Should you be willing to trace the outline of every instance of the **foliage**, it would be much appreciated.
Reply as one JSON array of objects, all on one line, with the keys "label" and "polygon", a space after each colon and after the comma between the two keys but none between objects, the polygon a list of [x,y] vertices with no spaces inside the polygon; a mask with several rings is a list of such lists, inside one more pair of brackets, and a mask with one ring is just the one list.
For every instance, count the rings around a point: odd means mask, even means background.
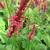
[{"label": "foliage", "polygon": [[[39,12],[38,7],[35,3],[35,6],[31,6],[30,4],[32,0],[29,1],[28,3],[28,7],[25,8],[23,16],[25,17],[20,19],[23,21],[23,25],[24,25],[22,29],[19,30],[19,34],[17,35],[16,36],[15,31],[13,35],[14,36],[8,37],[7,34],[9,32],[8,28],[12,25],[11,24],[8,20],[9,19],[14,15],[15,15],[15,12],[18,11],[18,7],[21,0],[3,0],[1,1],[5,4],[3,9],[0,5],[0,50],[50,50],[50,0],[44,0],[48,2],[48,4],[46,12]],[[36,26],[36,30],[34,36],[35,37],[31,37],[34,39],[30,40],[28,38],[29,34],[32,29],[32,24],[35,24]],[[43,7],[43,4],[42,5]]]}]

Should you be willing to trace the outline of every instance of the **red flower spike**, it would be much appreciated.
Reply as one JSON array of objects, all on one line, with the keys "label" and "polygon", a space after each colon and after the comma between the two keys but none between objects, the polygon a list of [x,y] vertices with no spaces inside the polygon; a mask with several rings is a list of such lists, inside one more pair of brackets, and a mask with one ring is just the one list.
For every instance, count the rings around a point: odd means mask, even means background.
[{"label": "red flower spike", "polygon": [[44,4],[44,6],[47,6],[48,4],[49,3],[45,1]]},{"label": "red flower spike", "polygon": [[35,25],[36,24],[32,25],[33,28],[29,35],[28,39],[31,40],[33,39],[35,32],[35,27],[36,29]]},{"label": "red flower spike", "polygon": [[3,9],[5,7],[2,1],[0,1],[0,5]]},{"label": "red flower spike", "polygon": [[30,32],[30,34],[28,38],[30,39],[28,40],[32,40],[34,36],[34,32],[32,32],[34,31]]},{"label": "red flower spike", "polygon": [[43,10],[44,10],[45,13],[46,11],[46,7],[45,6]]},{"label": "red flower spike", "polygon": [[[8,34],[9,37],[13,33],[15,32],[16,28],[20,29],[23,28],[23,24],[22,21],[20,19],[24,17],[22,15],[23,15],[24,11],[25,8],[27,7],[27,3],[29,2],[29,0],[21,0],[21,2],[20,2],[19,10],[16,12],[16,16],[12,16],[13,21],[11,22],[12,24],[11,26],[13,28],[13,31],[12,30],[9,30],[11,32],[11,34]],[[16,31],[16,34],[18,34],[18,31]],[[15,19],[15,20],[14,19]],[[12,32],[11,31],[12,31]]]},{"label": "red flower spike", "polygon": [[45,0],[44,5],[44,12],[46,12],[46,8],[48,4]]}]

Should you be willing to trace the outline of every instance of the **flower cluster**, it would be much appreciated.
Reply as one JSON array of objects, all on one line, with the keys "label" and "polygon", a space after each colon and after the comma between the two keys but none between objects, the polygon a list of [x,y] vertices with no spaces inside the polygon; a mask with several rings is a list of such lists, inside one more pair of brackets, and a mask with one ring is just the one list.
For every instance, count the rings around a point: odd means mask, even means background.
[{"label": "flower cluster", "polygon": [[[44,1],[42,0],[38,0],[38,7],[39,13],[42,9],[43,12],[46,12],[47,4],[48,4],[47,1],[42,2]],[[43,3],[43,6],[41,6],[41,3]]]},{"label": "flower cluster", "polygon": [[0,2],[0,6],[3,8],[4,8],[4,4],[1,0]]},{"label": "flower cluster", "polygon": [[[38,11],[41,12],[41,11],[46,12],[46,7],[47,9],[48,2],[43,0],[32,0],[31,4],[30,5],[32,6],[37,5],[38,7]],[[43,3],[43,6],[41,6],[41,3]]]},{"label": "flower cluster", "polygon": [[10,26],[9,31],[7,35],[9,37],[10,37],[14,34],[12,33],[16,33],[16,35],[18,35],[19,29],[23,28],[23,23],[21,19],[22,18],[25,16],[22,16],[26,7],[28,2],[30,1],[28,0],[21,0],[20,5],[19,3],[20,7],[18,7],[18,11],[17,11],[15,16],[12,16],[9,20],[11,23],[11,28]]},{"label": "flower cluster", "polygon": [[46,9],[48,4],[45,0],[44,5],[44,12],[46,12]]},{"label": "flower cluster", "polygon": [[33,39],[35,32],[36,27],[34,23],[32,26],[32,30],[29,35],[28,39],[31,40]]}]

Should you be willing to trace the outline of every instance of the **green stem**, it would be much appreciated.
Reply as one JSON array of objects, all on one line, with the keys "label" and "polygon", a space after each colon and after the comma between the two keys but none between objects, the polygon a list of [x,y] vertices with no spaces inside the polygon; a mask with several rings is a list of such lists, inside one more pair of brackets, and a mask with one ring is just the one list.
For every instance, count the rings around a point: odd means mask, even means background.
[{"label": "green stem", "polygon": [[5,6],[5,14],[6,12],[8,19],[10,17],[9,10],[8,9],[6,0],[4,0]]},{"label": "green stem", "polygon": [[[5,6],[5,14],[8,19],[10,18],[10,14],[8,8],[7,1],[9,0],[4,0]],[[8,27],[9,25],[9,20],[8,22]]]}]

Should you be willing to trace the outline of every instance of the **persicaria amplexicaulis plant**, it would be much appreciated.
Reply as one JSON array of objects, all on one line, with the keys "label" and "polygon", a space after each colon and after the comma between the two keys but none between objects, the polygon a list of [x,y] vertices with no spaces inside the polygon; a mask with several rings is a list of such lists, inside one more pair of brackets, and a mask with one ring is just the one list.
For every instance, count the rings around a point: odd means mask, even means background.
[{"label": "persicaria amplexicaulis plant", "polygon": [[50,1],[48,0],[0,0],[0,50],[50,50]]},{"label": "persicaria amplexicaulis plant", "polygon": [[[17,36],[19,33],[19,31],[22,27],[23,29],[23,20],[22,22],[21,18],[25,18],[26,17],[22,16],[24,13],[25,8],[28,6],[29,5],[27,5],[30,0],[21,0],[21,2],[19,4],[18,11],[16,11],[14,16],[12,16],[9,20],[11,23],[11,28],[10,26],[9,31],[7,35],[9,37],[10,37],[14,34],[12,33],[16,33]],[[39,1],[34,0],[32,3],[34,4],[34,2],[38,2],[35,4],[37,4],[39,12],[42,10],[40,9],[43,8],[43,11],[46,12],[47,2],[43,2],[43,0],[37,0]],[[29,34],[29,35],[28,39],[31,40],[33,39],[35,32],[36,28],[35,24],[33,24],[33,28]],[[44,5],[45,6],[41,7],[41,3],[44,3]],[[31,6],[32,6],[32,5],[31,4]]]}]

